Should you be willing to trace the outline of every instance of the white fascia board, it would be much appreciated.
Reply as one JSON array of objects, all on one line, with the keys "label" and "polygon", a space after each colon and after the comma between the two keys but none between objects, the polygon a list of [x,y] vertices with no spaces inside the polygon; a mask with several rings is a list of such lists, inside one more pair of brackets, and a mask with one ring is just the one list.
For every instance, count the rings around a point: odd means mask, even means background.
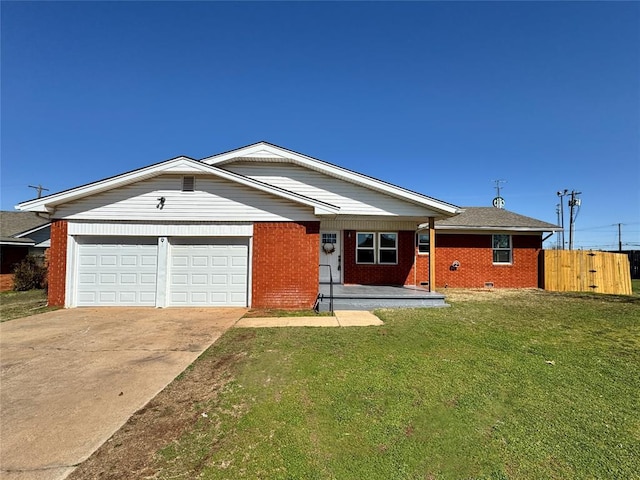
[{"label": "white fascia board", "polygon": [[313,207],[318,214],[339,214],[339,207],[292,192],[237,174],[201,162],[187,157],[179,157],[173,159],[75,188],[34,200],[21,203],[16,206],[17,210],[47,213],[53,213],[56,206],[65,203],[81,198],[130,184],[165,173],[177,174],[181,173],[188,174],[201,173],[210,174],[284,198]]},{"label": "white fascia board", "polygon": [[32,233],[42,230],[42,229],[50,227],[51,223],[49,223],[51,222],[47,223],[37,227],[21,233],[14,235],[15,238],[18,238],[27,237]]},{"label": "white fascia board", "polygon": [[35,241],[31,240],[24,239],[23,238],[21,242],[19,238],[14,241],[9,239],[4,239],[6,240],[0,240],[0,245],[23,246],[33,246],[35,245]]},{"label": "white fascia board", "polygon": [[111,177],[40,198],[18,204],[15,208],[24,211],[30,211],[46,213],[53,213],[56,206],[65,203],[94,194],[106,191],[152,177],[164,172],[173,166],[175,170],[171,173],[176,173],[175,167],[182,166],[189,173],[193,173],[193,166],[200,164],[196,160],[185,157],[178,157],[166,161]]},{"label": "white fascia board", "polygon": [[201,159],[201,162],[211,165],[220,165],[232,161],[237,158],[253,157],[256,158],[291,158],[291,155],[295,153],[286,149],[264,142],[259,142],[254,144],[243,147]]},{"label": "white fascia board", "polygon": [[263,142],[255,144],[232,151],[202,159],[201,161],[210,165],[222,165],[235,159],[251,157],[260,158],[287,158],[300,165],[355,184],[391,195],[398,198],[441,212],[443,216],[451,216],[461,213],[461,209],[455,206],[368,176],[295,152]]}]

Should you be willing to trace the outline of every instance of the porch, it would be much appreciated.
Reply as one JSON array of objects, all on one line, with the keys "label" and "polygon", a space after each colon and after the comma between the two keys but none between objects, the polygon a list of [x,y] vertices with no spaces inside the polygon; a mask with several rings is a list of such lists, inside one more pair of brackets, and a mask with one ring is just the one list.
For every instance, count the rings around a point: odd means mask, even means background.
[{"label": "porch", "polygon": [[[379,308],[413,308],[436,307],[446,307],[445,295],[435,292],[431,292],[422,288],[410,286],[349,285],[333,284],[333,310],[371,310]],[[330,285],[322,282],[319,286],[318,305],[318,311],[330,311]]]}]

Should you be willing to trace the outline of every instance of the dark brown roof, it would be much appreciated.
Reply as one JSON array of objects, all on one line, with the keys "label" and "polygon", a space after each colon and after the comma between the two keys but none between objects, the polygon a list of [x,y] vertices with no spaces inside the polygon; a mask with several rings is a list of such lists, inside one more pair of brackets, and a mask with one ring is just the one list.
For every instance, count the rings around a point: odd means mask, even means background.
[{"label": "dark brown roof", "polygon": [[562,229],[559,226],[522,215],[504,209],[500,209],[493,207],[462,207],[463,212],[455,216],[448,218],[435,221],[436,229],[471,229],[529,231],[553,231]]},{"label": "dark brown roof", "polygon": [[[0,211],[0,239],[3,240],[14,239],[11,241],[21,241],[16,239],[16,236],[22,233],[50,223],[51,222],[46,219],[39,217],[34,212],[18,212]],[[25,238],[25,243],[29,243],[29,240]]]}]

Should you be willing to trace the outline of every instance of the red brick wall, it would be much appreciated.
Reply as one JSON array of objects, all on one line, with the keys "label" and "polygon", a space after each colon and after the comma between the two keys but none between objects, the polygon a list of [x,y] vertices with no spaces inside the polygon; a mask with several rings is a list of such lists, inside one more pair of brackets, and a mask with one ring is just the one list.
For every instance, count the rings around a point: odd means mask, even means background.
[{"label": "red brick wall", "polygon": [[13,289],[14,283],[14,277],[12,273],[2,273],[4,274],[0,274],[0,291],[9,291]]},{"label": "red brick wall", "polygon": [[[493,282],[495,288],[525,288],[538,286],[538,254],[542,247],[541,235],[512,235],[513,250],[512,265],[493,265],[492,235],[449,234],[437,233],[436,238],[436,286],[440,288],[444,287],[457,288],[484,288],[485,282]],[[456,270],[451,270],[450,266],[456,260],[460,262],[460,267]]]},{"label": "red brick wall", "polygon": [[311,308],[318,293],[319,285],[319,222],[284,222],[280,223],[254,223],[252,274],[252,308]]},{"label": "red brick wall", "polygon": [[66,268],[67,244],[67,222],[64,220],[57,220],[51,223],[51,244],[48,255],[48,304],[51,306],[65,306],[65,301]]},{"label": "red brick wall", "polygon": [[[429,255],[425,254],[419,254],[416,247],[416,269],[417,273],[416,278],[416,285],[426,288],[426,286],[420,284],[424,282],[429,283]],[[438,261],[438,258],[436,254],[436,261]]]},{"label": "red brick wall", "polygon": [[398,231],[398,265],[356,264],[356,231],[344,230],[344,247],[343,252],[344,284],[378,285],[414,285],[414,272],[413,268],[415,251],[414,231]]}]

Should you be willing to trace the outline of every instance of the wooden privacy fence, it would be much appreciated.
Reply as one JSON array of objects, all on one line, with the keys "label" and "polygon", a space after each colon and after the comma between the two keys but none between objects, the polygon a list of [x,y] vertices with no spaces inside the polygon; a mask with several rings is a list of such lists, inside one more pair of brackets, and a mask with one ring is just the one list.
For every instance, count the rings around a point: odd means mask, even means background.
[{"label": "wooden privacy fence", "polygon": [[567,250],[544,250],[541,268],[544,281],[544,289],[552,291],[577,291],[626,295],[632,295],[629,257],[624,254],[595,251]]}]

